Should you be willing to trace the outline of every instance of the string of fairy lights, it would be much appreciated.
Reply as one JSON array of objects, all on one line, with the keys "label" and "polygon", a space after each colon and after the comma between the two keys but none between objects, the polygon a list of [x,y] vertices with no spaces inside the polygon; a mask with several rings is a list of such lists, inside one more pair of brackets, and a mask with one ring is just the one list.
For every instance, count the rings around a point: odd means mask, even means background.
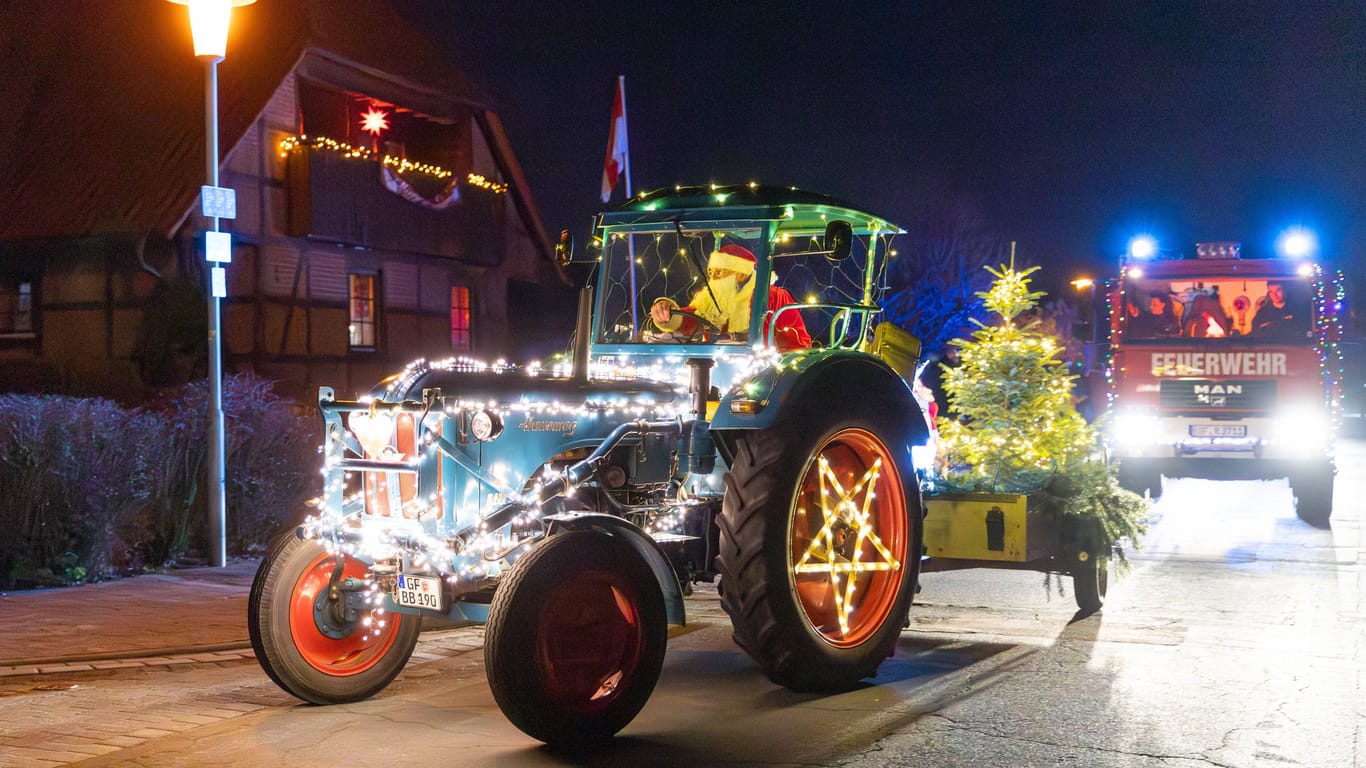
[{"label": "string of fairy lights", "polygon": [[[543,464],[527,478],[513,477],[508,465],[497,461],[485,472],[474,466],[463,467],[475,477],[471,488],[482,487],[504,503],[522,507],[510,521],[489,530],[482,521],[491,510],[479,503],[482,492],[465,492],[466,499],[445,498],[441,489],[407,498],[387,515],[368,514],[380,502],[378,484],[364,483],[359,491],[345,492],[354,474],[375,470],[344,470],[344,458],[354,454],[342,429],[330,429],[323,450],[323,494],[312,502],[317,510],[302,526],[305,537],[319,541],[330,553],[357,557],[368,562],[387,562],[406,557],[412,567],[438,573],[449,581],[467,584],[495,577],[507,566],[505,557],[544,534],[541,500],[552,483],[566,485],[563,495],[572,497],[574,486],[563,473]],[[628,356],[596,358],[590,365],[590,379],[601,381],[664,383],[672,394],[653,399],[649,394],[588,396],[575,402],[552,399],[537,400],[525,395],[509,401],[446,397],[420,415],[414,456],[406,457],[391,450],[376,458],[414,466],[441,450],[447,421],[478,411],[495,412],[506,426],[530,420],[557,425],[648,420],[682,422],[689,417],[688,370],[680,354],[642,364]],[[389,380],[379,394],[358,399],[359,404],[392,401],[414,391],[433,372],[475,373],[488,375],[565,378],[570,374],[568,361],[514,365],[504,360],[489,362],[467,357],[440,360],[416,359]],[[650,535],[681,533],[687,507],[705,502],[682,489],[672,505],[657,506],[637,522]],[[769,349],[748,349],[718,356],[739,382],[778,362],[780,355]],[[452,521],[481,521],[453,537],[427,524],[446,515],[445,507],[453,502]],[[701,480],[703,492],[720,493]],[[366,524],[355,525],[362,515]]]},{"label": "string of fairy lights", "polygon": [[1345,365],[1341,344],[1342,332],[1342,314],[1345,309],[1346,294],[1345,275],[1342,270],[1335,270],[1330,278],[1326,278],[1324,269],[1315,263],[1314,270],[1316,331],[1318,336],[1317,347],[1321,371],[1333,420],[1334,434],[1340,425],[1342,410],[1342,387]]},{"label": "string of fairy lights", "polygon": [[[370,148],[354,145],[325,136],[298,135],[284,138],[279,143],[281,157],[287,157],[291,152],[302,151],[327,152],[346,158],[377,162],[399,174],[415,174],[429,176],[438,180],[444,180],[453,176],[453,172],[436,164],[414,162],[402,157],[378,152]],[[480,174],[471,172],[464,179],[465,185],[487,191],[493,194],[501,194],[508,191],[507,183],[496,182]]]}]

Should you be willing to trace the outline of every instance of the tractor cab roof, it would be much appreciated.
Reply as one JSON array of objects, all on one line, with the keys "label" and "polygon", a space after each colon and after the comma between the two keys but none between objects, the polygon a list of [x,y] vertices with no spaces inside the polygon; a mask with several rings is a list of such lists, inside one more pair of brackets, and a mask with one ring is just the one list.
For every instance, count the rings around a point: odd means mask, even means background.
[{"label": "tractor cab roof", "polygon": [[840,199],[795,188],[748,184],[742,185],[675,186],[640,193],[617,208],[600,214],[597,226],[633,230],[656,228],[663,224],[688,228],[743,222],[777,221],[781,232],[793,234],[822,233],[830,221],[841,220],[849,223],[856,234],[898,234],[905,231],[882,217],[860,209]]}]

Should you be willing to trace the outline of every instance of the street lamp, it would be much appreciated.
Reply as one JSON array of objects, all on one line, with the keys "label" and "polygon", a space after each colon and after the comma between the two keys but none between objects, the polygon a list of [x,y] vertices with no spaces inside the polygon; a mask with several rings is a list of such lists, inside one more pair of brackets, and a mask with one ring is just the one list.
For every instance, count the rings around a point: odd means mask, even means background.
[{"label": "street lamp", "polygon": [[235,200],[231,190],[219,189],[219,157],[217,139],[217,65],[225,56],[232,7],[252,4],[256,0],[169,0],[174,3],[188,6],[195,56],[206,64],[206,98],[205,105],[207,186],[203,188],[201,198],[203,214],[212,219],[212,229],[205,234],[205,258],[211,263],[210,298],[208,310],[208,337],[210,396],[207,436],[209,440],[208,522],[212,565],[218,567],[226,565],[225,447],[222,400],[221,299],[226,296],[226,275],[223,265],[231,259],[230,236],[219,231],[219,218],[235,218]]},{"label": "street lamp", "polygon": [[1096,304],[1096,289],[1099,281],[1088,277],[1080,277],[1069,282],[1077,292],[1087,291],[1084,305],[1085,325],[1086,336],[1083,340],[1084,344],[1083,375],[1089,375],[1092,371],[1094,363],[1095,346],[1098,340],[1097,330],[1099,323]]}]

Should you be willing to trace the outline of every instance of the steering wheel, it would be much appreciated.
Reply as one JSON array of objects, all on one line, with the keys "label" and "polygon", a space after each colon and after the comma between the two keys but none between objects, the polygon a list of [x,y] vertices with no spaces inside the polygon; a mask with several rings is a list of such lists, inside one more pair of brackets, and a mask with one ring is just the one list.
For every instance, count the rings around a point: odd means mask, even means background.
[{"label": "steering wheel", "polygon": [[711,321],[698,314],[694,311],[679,307],[671,307],[670,312],[671,316],[678,315],[693,318],[697,323],[693,330],[686,338],[690,340],[695,337],[701,335],[700,332],[704,330],[710,330],[714,335],[719,336],[722,332],[721,328]]}]

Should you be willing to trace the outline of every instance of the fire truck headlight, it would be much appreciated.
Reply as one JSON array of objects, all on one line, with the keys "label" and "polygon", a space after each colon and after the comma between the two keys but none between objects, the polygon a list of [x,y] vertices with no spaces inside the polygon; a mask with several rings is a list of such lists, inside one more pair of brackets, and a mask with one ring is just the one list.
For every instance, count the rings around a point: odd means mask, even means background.
[{"label": "fire truck headlight", "polygon": [[1136,446],[1149,445],[1161,442],[1161,425],[1155,417],[1141,411],[1128,410],[1117,413],[1111,427],[1108,431],[1113,441],[1122,445]]},{"label": "fire truck headlight", "polygon": [[1297,455],[1310,456],[1322,454],[1329,446],[1332,436],[1332,425],[1326,413],[1319,409],[1302,406],[1295,406],[1287,409],[1277,417],[1274,432],[1277,442]]}]

